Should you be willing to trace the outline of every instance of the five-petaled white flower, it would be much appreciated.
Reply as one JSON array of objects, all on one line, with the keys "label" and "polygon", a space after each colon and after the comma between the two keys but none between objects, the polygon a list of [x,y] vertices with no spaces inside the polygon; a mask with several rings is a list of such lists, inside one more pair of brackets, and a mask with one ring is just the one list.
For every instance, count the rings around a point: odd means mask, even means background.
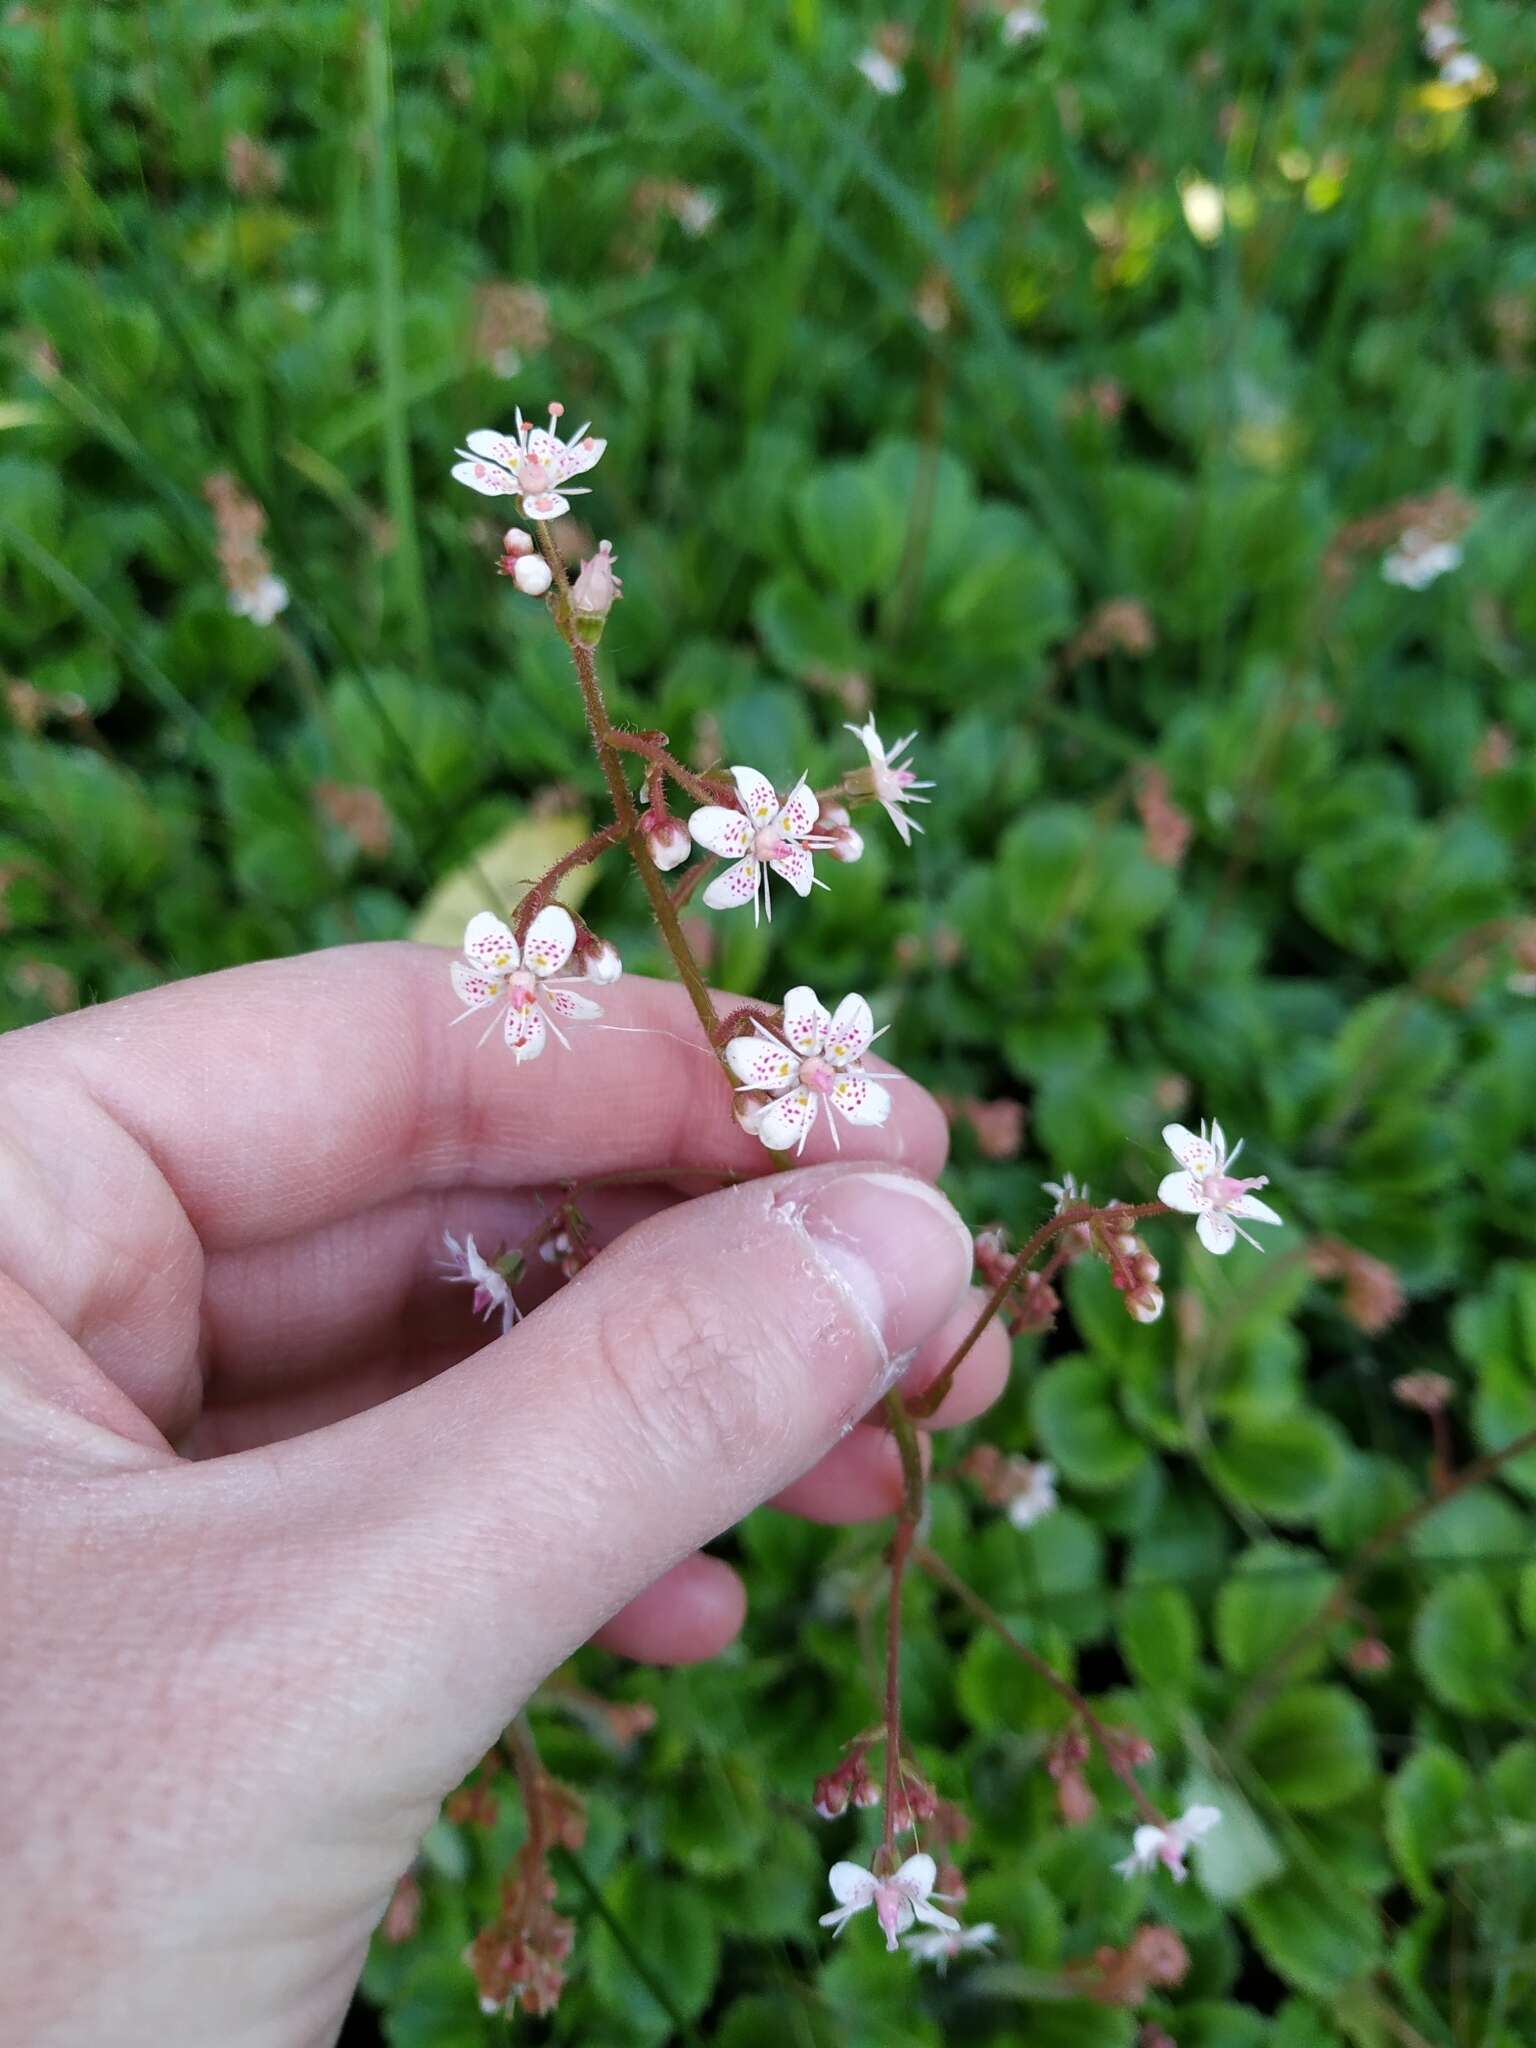
[{"label": "five-petaled white flower", "polygon": [[820,1917],[819,1925],[832,1927],[836,1936],[855,1914],[873,1905],[890,1953],[898,1948],[898,1936],[919,1920],[949,1935],[960,1933],[960,1922],[930,1903],[938,1870],[932,1856],[920,1853],[907,1858],[893,1875],[881,1879],[855,1863],[840,1860],[829,1872],[829,1885],[839,1907]]},{"label": "five-petaled white flower", "polygon": [[1212,1806],[1196,1804],[1167,1826],[1143,1825],[1134,1831],[1132,1853],[1114,1865],[1115,1871],[1129,1879],[1162,1864],[1176,1882],[1182,1883],[1187,1875],[1185,1858],[1190,1846],[1210,1832],[1222,1820],[1220,1810]]},{"label": "five-petaled white flower", "polygon": [[1212,1122],[1208,1130],[1203,1120],[1198,1136],[1176,1122],[1163,1128],[1162,1136],[1182,1169],[1167,1175],[1160,1184],[1157,1198],[1175,1210],[1197,1216],[1196,1233],[1211,1253],[1226,1254],[1239,1234],[1257,1249],[1263,1249],[1235,1218],[1280,1225],[1284,1219],[1251,1192],[1268,1184],[1268,1177],[1234,1178],[1229,1171],[1242,1149],[1242,1140],[1229,1156],[1220,1122]]},{"label": "five-petaled white flower", "polygon": [[1381,566],[1382,577],[1391,583],[1414,590],[1422,590],[1441,576],[1456,569],[1464,558],[1460,544],[1449,540],[1438,540],[1417,529],[1410,529],[1403,534],[1400,545],[1384,557]]},{"label": "five-petaled white flower", "polygon": [[940,1976],[946,1974],[949,1962],[967,1952],[991,1947],[997,1938],[997,1931],[993,1923],[979,1923],[954,1933],[937,1931],[909,1934],[902,1942],[903,1949],[917,1961],[934,1964]]},{"label": "five-petaled white flower", "polygon": [[740,809],[709,805],[692,814],[688,822],[692,839],[708,851],[735,863],[711,881],[702,894],[706,906],[722,910],[752,901],[756,923],[760,910],[772,918],[766,869],[771,869],[803,899],[817,883],[810,849],[822,849],[827,841],[812,834],[819,815],[819,801],[802,778],[782,802],[768,779],[755,769],[739,765],[732,768]]},{"label": "five-petaled white flower", "polygon": [[910,846],[912,831],[922,832],[923,827],[902,807],[914,803],[927,804],[931,799],[914,793],[936,786],[930,781],[919,781],[913,773],[910,760],[899,760],[917,737],[915,730],[889,748],[885,748],[871,716],[863,727],[847,724],[845,728],[861,741],[869,757],[869,769],[860,773],[859,779],[867,778],[870,792],[880,803],[895,826],[904,844]]},{"label": "five-petaled white flower", "polygon": [[745,1090],[765,1091],[775,1098],[753,1114],[748,1126],[770,1150],[802,1149],[825,1099],[835,1144],[840,1144],[834,1112],[855,1125],[883,1125],[891,1110],[889,1090],[862,1070],[859,1061],[877,1034],[868,1002],[861,994],[849,994],[830,1015],[810,987],[802,985],[788,991],[783,1006],[783,1040],[754,1020],[757,1035],[736,1037],[726,1044],[725,1058]]},{"label": "five-petaled white flower", "polygon": [[491,913],[482,911],[469,920],[464,937],[464,960],[452,963],[453,988],[466,1007],[466,1016],[506,999],[505,1037],[519,1064],[538,1056],[546,1045],[546,1023],[563,1046],[570,1044],[553,1019],[586,1020],[601,1016],[600,1005],[552,982],[569,959],[576,943],[576,928],[570,913],[560,905],[549,905],[533,919],[521,948],[508,925]]},{"label": "five-petaled white flower", "polygon": [[475,1290],[472,1301],[473,1312],[487,1319],[499,1307],[501,1314],[503,1335],[519,1320],[520,1312],[513,1298],[510,1285],[504,1274],[495,1266],[486,1262],[478,1251],[473,1234],[468,1234],[463,1246],[445,1229],[444,1242],[448,1255],[443,1264],[450,1282],[472,1285]]},{"label": "five-petaled white flower", "polygon": [[555,430],[564,408],[557,403],[549,406],[550,429],[529,427],[517,409],[515,438],[486,428],[468,433],[465,447],[457,452],[464,458],[452,468],[453,478],[485,496],[520,496],[522,516],[546,521],[569,512],[568,496],[587,493],[587,487],[567,487],[569,479],[592,468],[602,456],[607,441],[592,438],[584,425],[563,441]]}]

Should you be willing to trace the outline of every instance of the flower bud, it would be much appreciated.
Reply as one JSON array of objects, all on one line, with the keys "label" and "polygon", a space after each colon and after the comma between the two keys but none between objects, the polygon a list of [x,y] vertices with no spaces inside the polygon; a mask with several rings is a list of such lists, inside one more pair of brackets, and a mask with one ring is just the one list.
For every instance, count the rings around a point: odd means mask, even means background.
[{"label": "flower bud", "polygon": [[825,849],[831,858],[845,864],[852,864],[861,858],[864,851],[863,836],[853,826],[847,811],[842,805],[830,804],[822,808],[818,821],[818,831],[830,842]]},{"label": "flower bud", "polygon": [[595,645],[600,638],[607,616],[616,600],[622,596],[622,582],[614,570],[611,542],[603,540],[596,555],[583,563],[570,593],[579,635],[588,645]]},{"label": "flower bud", "polygon": [[515,560],[533,553],[535,544],[533,538],[526,530],[515,526],[507,529],[503,537],[503,554]]},{"label": "flower bud", "polygon": [[693,850],[690,835],[682,821],[668,816],[659,818],[648,812],[642,826],[645,842],[653,863],[659,871],[666,872],[679,866],[688,860]]},{"label": "flower bud", "polygon": [[1145,1284],[1137,1287],[1126,1294],[1125,1303],[1128,1313],[1139,1323],[1148,1324],[1156,1321],[1163,1314],[1164,1298],[1161,1288],[1155,1285]]},{"label": "flower bud", "polygon": [[516,558],[509,573],[517,588],[523,593],[532,597],[542,597],[549,589],[553,580],[551,568],[539,555],[523,555]]},{"label": "flower bud", "polygon": [[617,950],[609,941],[595,940],[585,955],[585,970],[587,978],[602,985],[610,985],[618,980],[622,973],[622,962]]}]

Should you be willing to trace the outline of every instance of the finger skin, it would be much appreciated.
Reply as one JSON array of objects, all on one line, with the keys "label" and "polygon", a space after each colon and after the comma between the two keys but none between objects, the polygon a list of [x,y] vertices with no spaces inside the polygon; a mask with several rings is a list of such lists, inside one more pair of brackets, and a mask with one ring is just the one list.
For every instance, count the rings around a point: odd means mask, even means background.
[{"label": "finger skin", "polygon": [[652,1663],[683,1664],[707,1660],[722,1651],[738,1634],[746,1614],[746,1593],[738,1574],[724,1561],[700,1553],[680,1562],[623,1608],[593,1638],[600,1646],[633,1659]]},{"label": "finger skin", "polygon": [[[1011,1370],[1012,1344],[1002,1324],[994,1316],[965,1357],[946,1396],[932,1416],[919,1419],[919,1428],[930,1431],[946,1429],[971,1421],[988,1409],[1002,1393]],[[910,1402],[929,1388],[970,1333],[986,1301],[986,1291],[973,1287],[945,1323],[922,1347],[902,1383],[903,1399]]]}]

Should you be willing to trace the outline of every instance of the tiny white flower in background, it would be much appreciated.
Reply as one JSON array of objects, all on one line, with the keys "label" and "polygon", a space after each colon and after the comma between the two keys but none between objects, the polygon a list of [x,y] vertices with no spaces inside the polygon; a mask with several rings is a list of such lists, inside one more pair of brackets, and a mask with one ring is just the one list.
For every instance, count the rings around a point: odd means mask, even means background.
[{"label": "tiny white flower in background", "polygon": [[825,849],[825,838],[813,835],[820,803],[803,778],[782,802],[768,779],[750,766],[734,766],[731,771],[737,789],[739,810],[710,805],[692,814],[688,822],[692,839],[711,853],[734,860],[734,865],[708,883],[701,900],[710,908],[725,909],[752,901],[756,923],[760,912],[772,917],[766,869],[771,869],[803,898],[817,885],[810,849]]},{"label": "tiny white flower in background", "polygon": [[1423,32],[1423,47],[1426,54],[1431,60],[1438,61],[1457,48],[1461,40],[1459,30],[1449,23],[1437,21],[1427,25]]},{"label": "tiny white flower in background", "polygon": [[231,592],[228,602],[230,611],[261,626],[268,626],[288,607],[289,591],[284,581],[275,575],[265,574],[247,587]]},{"label": "tiny white flower in background", "polygon": [[563,441],[555,430],[564,410],[559,404],[550,404],[550,429],[530,428],[517,409],[515,438],[487,429],[471,431],[451,473],[455,479],[484,496],[520,496],[523,517],[545,521],[569,512],[569,496],[587,493],[587,487],[570,487],[568,479],[592,469],[602,456],[607,442],[592,438],[584,425]]},{"label": "tiny white flower in background", "polygon": [[1020,1530],[1027,1529],[1057,1509],[1059,1502],[1056,1487],[1056,1473],[1054,1465],[1048,1462],[1037,1462],[1029,1467],[1020,1489],[1008,1503],[1006,1510],[1009,1521]]},{"label": "tiny white flower in background", "polygon": [[682,186],[677,188],[672,198],[671,207],[674,217],[689,236],[697,238],[707,234],[715,224],[719,214],[719,202],[712,194],[697,188]]},{"label": "tiny white flower in background", "polygon": [[1440,67],[1439,76],[1441,84],[1452,87],[1477,83],[1482,77],[1484,68],[1480,58],[1468,51],[1462,50],[1449,55]]},{"label": "tiny white flower in background", "polygon": [[892,1100],[886,1087],[865,1073],[859,1062],[876,1035],[870,1006],[862,995],[849,994],[830,1015],[809,986],[790,989],[783,1005],[783,1040],[757,1022],[755,1036],[735,1037],[726,1044],[725,1058],[745,1090],[767,1092],[773,1099],[751,1114],[747,1126],[770,1150],[803,1149],[825,1099],[834,1141],[839,1142],[834,1112],[855,1125],[883,1125],[889,1116]]},{"label": "tiny white flower in background", "polygon": [[1267,1176],[1235,1178],[1228,1172],[1242,1150],[1242,1140],[1229,1156],[1221,1125],[1213,1121],[1208,1131],[1203,1121],[1198,1137],[1180,1124],[1165,1125],[1162,1135],[1182,1170],[1166,1175],[1158,1188],[1158,1199],[1179,1212],[1197,1216],[1196,1231],[1202,1243],[1213,1253],[1226,1254],[1239,1234],[1257,1249],[1263,1249],[1235,1218],[1279,1225],[1284,1220],[1251,1191],[1269,1184]]},{"label": "tiny white flower in background", "polygon": [[946,1974],[949,1962],[968,1952],[992,1947],[997,1937],[997,1931],[993,1923],[979,1923],[954,1933],[936,1931],[910,1934],[903,1939],[901,1946],[917,1962],[933,1964],[940,1975]]},{"label": "tiny white flower in background", "polygon": [[1068,1207],[1089,1203],[1090,1191],[1087,1183],[1079,1186],[1071,1172],[1066,1172],[1061,1182],[1046,1182],[1041,1184],[1042,1190],[1054,1198],[1055,1214],[1062,1214]]},{"label": "tiny white flower in background", "polygon": [[1201,245],[1209,246],[1220,238],[1225,222],[1225,200],[1221,189],[1211,181],[1193,174],[1186,174],[1179,181],[1181,207],[1190,233]]},{"label": "tiny white flower in background", "polygon": [[912,831],[922,832],[923,827],[902,808],[914,803],[929,803],[930,799],[915,793],[935,786],[931,781],[919,781],[912,772],[911,761],[897,762],[918,736],[914,730],[890,748],[885,748],[871,716],[864,726],[845,725],[864,746],[869,758],[869,769],[859,774],[868,778],[869,789],[885,810],[906,845],[910,845]]},{"label": "tiny white flower in background", "polygon": [[506,1277],[479,1254],[473,1234],[468,1234],[463,1246],[445,1229],[444,1242],[448,1255],[443,1265],[451,1283],[472,1285],[475,1289],[472,1306],[475,1313],[487,1319],[499,1308],[501,1314],[503,1335],[519,1320],[520,1314]]},{"label": "tiny white flower in background", "polygon": [[546,1026],[568,1050],[570,1045],[554,1019],[585,1020],[602,1016],[600,1005],[552,982],[570,958],[576,942],[576,927],[570,913],[559,905],[549,905],[533,919],[521,949],[509,926],[490,912],[477,913],[466,926],[463,960],[452,962],[451,979],[468,1016],[506,999],[505,1038],[520,1064],[538,1056],[546,1046]]},{"label": "tiny white flower in background", "polygon": [[1190,1847],[1211,1831],[1221,1820],[1220,1810],[1212,1806],[1195,1805],[1166,1827],[1148,1824],[1134,1830],[1132,1854],[1115,1864],[1115,1871],[1128,1878],[1151,1871],[1160,1864],[1167,1869],[1175,1882],[1183,1882],[1187,1874],[1185,1859]]},{"label": "tiny white flower in background", "polygon": [[819,1925],[832,1927],[836,1936],[856,1913],[873,1906],[890,1952],[896,1952],[899,1936],[919,1920],[951,1936],[961,1931],[958,1920],[929,1903],[937,1877],[936,1863],[925,1853],[907,1858],[892,1876],[881,1879],[853,1862],[841,1861],[831,1867],[828,1882],[839,1907],[820,1917]]},{"label": "tiny white flower in background", "polygon": [[1047,28],[1046,16],[1039,8],[1027,4],[1008,8],[1002,19],[1002,31],[1004,42],[1014,44],[1037,39],[1045,35]]},{"label": "tiny white flower in background", "polygon": [[853,62],[855,67],[875,91],[882,96],[897,96],[904,90],[904,75],[901,68],[888,56],[878,49],[870,47],[860,52]]},{"label": "tiny white flower in background", "polygon": [[1393,584],[1419,591],[1459,566],[1463,558],[1462,548],[1454,541],[1438,541],[1417,529],[1410,529],[1403,534],[1400,545],[1384,557],[1381,567],[1384,579]]},{"label": "tiny white flower in background", "polygon": [[1515,972],[1508,977],[1505,984],[1508,992],[1523,997],[1536,997],[1536,973]]}]

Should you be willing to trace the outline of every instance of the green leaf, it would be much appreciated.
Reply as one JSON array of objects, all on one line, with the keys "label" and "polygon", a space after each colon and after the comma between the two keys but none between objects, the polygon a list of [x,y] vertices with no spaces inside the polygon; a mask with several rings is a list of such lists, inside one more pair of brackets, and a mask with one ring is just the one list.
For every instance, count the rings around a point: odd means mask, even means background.
[{"label": "green leaf", "polygon": [[1336,1426],[1319,1413],[1311,1412],[1264,1420],[1257,1418],[1236,1423],[1209,1459],[1213,1477],[1237,1500],[1280,1522],[1302,1523],[1314,1520],[1328,1503],[1346,1470],[1347,1448]]},{"label": "green leaf", "polygon": [[[1212,1633],[1224,1666],[1237,1676],[1247,1676],[1259,1670],[1319,1612],[1337,1581],[1315,1552],[1276,1542],[1256,1545],[1236,1561],[1231,1574],[1216,1595]],[[1290,1669],[1293,1676],[1305,1677],[1326,1659],[1326,1643],[1320,1642]]]},{"label": "green leaf", "polygon": [[1121,1651],[1137,1682],[1154,1692],[1187,1695],[1194,1678],[1199,1651],[1199,1624],[1193,1603],[1181,1588],[1166,1586],[1132,1587],[1121,1596],[1117,1608],[1117,1632]]},{"label": "green leaf", "polygon": [[1410,1890],[1421,1903],[1431,1904],[1438,1895],[1433,1873],[1438,1854],[1448,1844],[1472,1789],[1471,1773],[1465,1763],[1451,1751],[1438,1744],[1426,1743],[1415,1749],[1388,1783],[1385,1807],[1386,1835],[1393,1858]]},{"label": "green leaf", "polygon": [[713,1913],[701,1894],[683,1882],[663,1876],[640,1862],[630,1862],[603,1887],[604,1905],[625,1936],[622,1945],[606,1920],[592,1924],[587,1946],[587,1962],[594,1991],[605,2008],[617,2019],[649,2029],[667,2027],[669,2016],[626,1954],[626,1947],[643,1958],[675,2009],[683,2018],[695,2018],[710,1999],[719,1965],[720,1939]]},{"label": "green leaf", "polygon": [[780,669],[794,676],[813,671],[850,672],[862,665],[863,647],[845,610],[835,601],[824,597],[797,575],[784,574],[762,587],[753,608],[753,622],[765,649]]},{"label": "green leaf", "polygon": [[843,462],[822,468],[804,481],[794,500],[801,540],[817,574],[848,596],[859,598],[884,590],[899,570],[906,528],[907,506],[884,491],[877,474],[866,462]]},{"label": "green leaf", "polygon": [[1351,1799],[1371,1782],[1377,1762],[1373,1724],[1362,1702],[1341,1687],[1320,1684],[1293,1687],[1267,1704],[1249,1731],[1246,1747],[1249,1761],[1275,1799],[1296,1812],[1319,1812]]},{"label": "green leaf", "polygon": [[1460,1571],[1435,1588],[1421,1606],[1414,1623],[1412,1645],[1414,1661],[1432,1692],[1444,1705],[1473,1716],[1493,1715],[1512,1708],[1515,1652],[1513,1634],[1501,1599],[1486,1578]]},{"label": "green leaf", "polygon": [[1285,1860],[1268,1828],[1233,1784],[1200,1771],[1191,1774],[1182,1788],[1180,1803],[1184,1809],[1196,1804],[1215,1805],[1222,1814],[1221,1823],[1200,1841],[1193,1862],[1194,1874],[1202,1891],[1211,1899],[1228,1906],[1270,1882],[1284,1867]]},{"label": "green leaf", "polygon": [[1331,1997],[1378,1965],[1382,1946],[1379,1922],[1372,1904],[1336,1883],[1327,1886],[1310,1870],[1291,1870],[1242,1902],[1238,1912],[1267,1962],[1281,1977],[1301,1991],[1323,1998]]},{"label": "green leaf", "polygon": [[1069,1359],[1048,1369],[1037,1381],[1032,1398],[1032,1417],[1044,1448],[1070,1482],[1086,1489],[1107,1491],[1127,1484],[1147,1460],[1147,1448],[1122,1420],[1114,1403],[1114,1383],[1107,1368],[1085,1357]]}]

